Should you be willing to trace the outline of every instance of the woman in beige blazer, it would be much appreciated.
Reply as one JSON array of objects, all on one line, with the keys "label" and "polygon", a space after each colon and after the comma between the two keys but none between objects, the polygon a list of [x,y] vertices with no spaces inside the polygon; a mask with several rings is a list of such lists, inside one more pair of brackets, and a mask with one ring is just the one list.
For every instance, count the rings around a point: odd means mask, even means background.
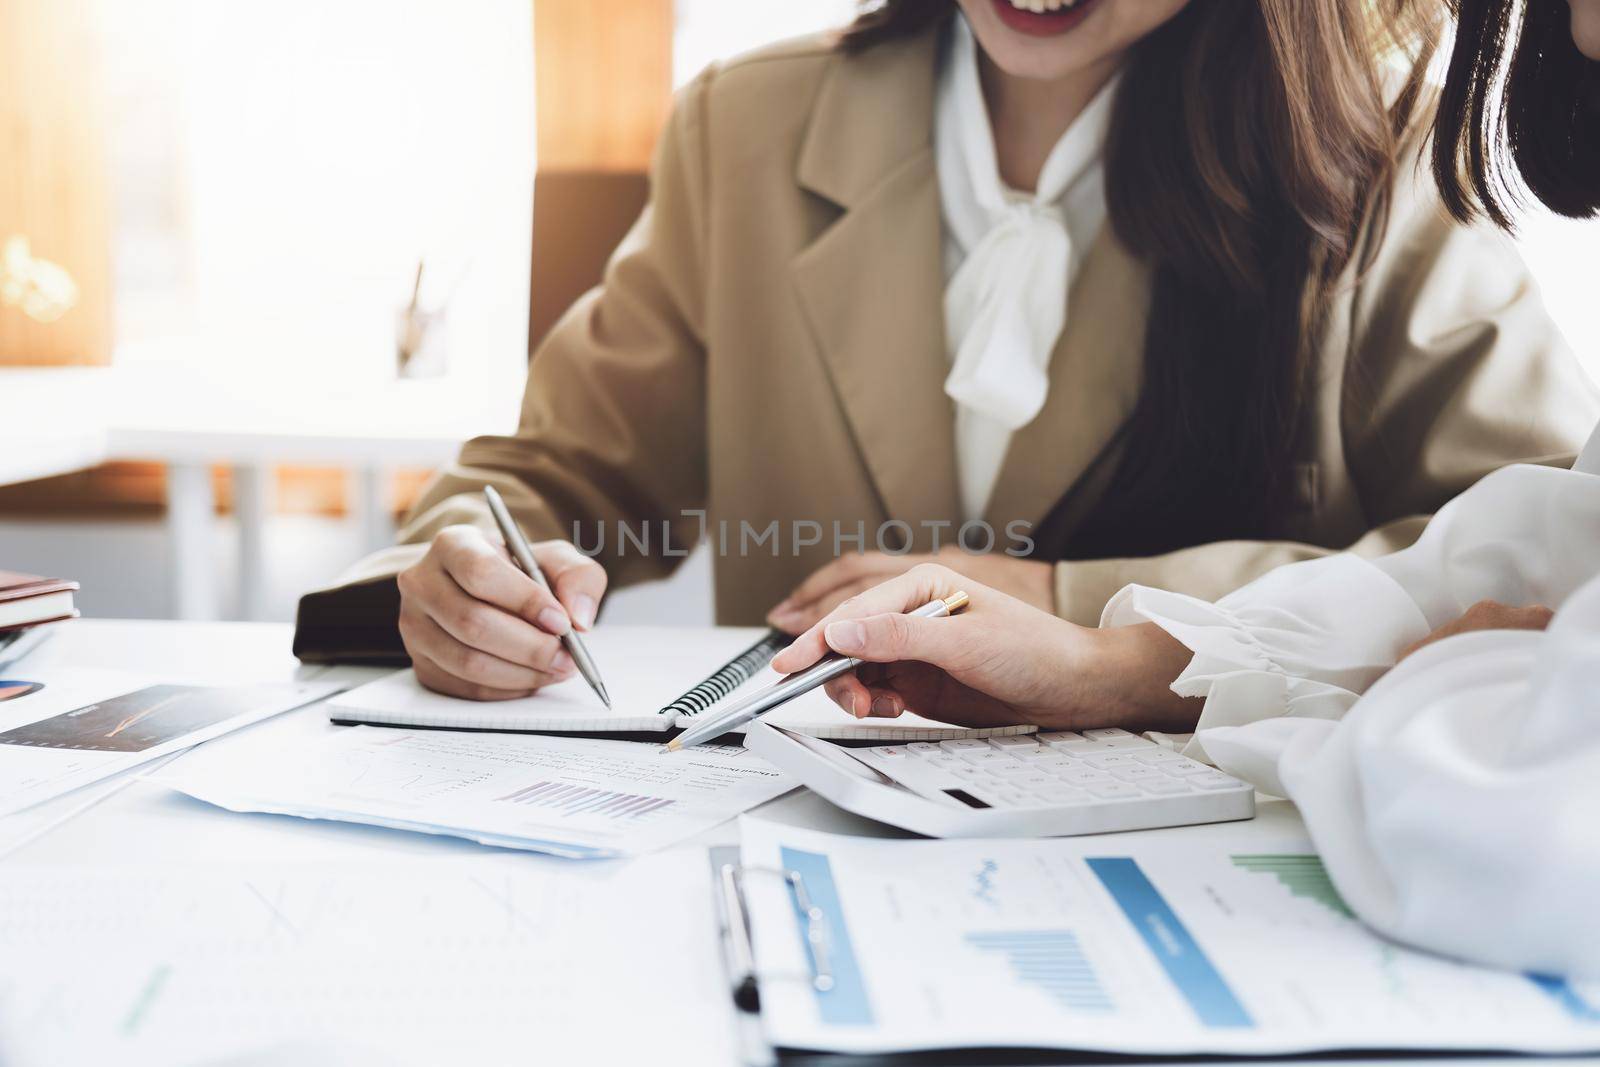
[{"label": "woman in beige blazer", "polygon": [[[845,36],[778,46],[709,70],[683,91],[659,145],[649,206],[610,262],[603,285],[573,307],[533,358],[518,434],[473,440],[425,492],[394,551],[367,562],[344,587],[305,598],[295,645],[303,658],[412,656],[425,683],[480,699],[522,694],[571,671],[552,635],[590,622],[606,585],[664,576],[702,535],[715,552],[718,620],[803,628],[853,591],[940,548],[950,566],[1073,621],[1093,624],[1111,592],[1132,581],[1214,598],[1280,564],[1351,546],[1377,553],[1408,544],[1432,510],[1490,470],[1513,461],[1568,461],[1600,408],[1509,243],[1495,232],[1455,224],[1412,170],[1419,77],[1386,86],[1377,58],[1392,27],[1368,24],[1368,2],[1221,4],[1163,0],[1084,0],[1035,14],[999,1],[922,0],[879,4]],[[984,232],[960,247],[945,152],[972,128],[943,126],[946,100],[962,100],[952,48],[971,27],[968,101],[992,130],[993,172],[970,177],[1002,188],[1001,216],[1063,213],[1070,287],[1049,305],[1029,282],[1061,265],[1050,239],[1035,241],[1036,258],[1007,260]],[[975,495],[959,379],[972,336],[1001,394],[1031,374],[1043,388],[1016,403]],[[1069,189],[1058,206],[1029,193],[1090,113],[1105,123],[1088,172],[1100,174],[1103,224],[1078,225]],[[558,595],[549,599],[504,561],[478,499],[483,483],[496,484],[540,545]],[[1024,312],[985,309],[1012,288],[1029,291]],[[960,273],[981,246],[996,255],[986,271]],[[962,527],[987,555],[949,551]],[[1038,351],[1025,351],[1041,323],[1061,326]]]},{"label": "woman in beige blazer", "polygon": [[[1306,768],[1326,735],[1317,720],[1354,716],[1368,732],[1367,747],[1327,745],[1335,760],[1308,791],[1313,835],[1330,820],[1360,824],[1388,801],[1414,808],[1420,792],[1460,798],[1497,786],[1506,797],[1541,773],[1561,779],[1555,764],[1539,768],[1540,744],[1523,745],[1503,768],[1487,766],[1506,753],[1482,744],[1455,745],[1464,736],[1481,743],[1484,723],[1503,714],[1536,716],[1540,681],[1550,693],[1561,675],[1571,693],[1600,681],[1578,653],[1533,652],[1509,631],[1546,629],[1554,613],[1543,605],[1506,604],[1479,597],[1547,598],[1567,616],[1562,639],[1579,651],[1596,617],[1582,618],[1585,589],[1600,589],[1594,522],[1600,500],[1600,430],[1596,426],[1572,471],[1505,469],[1449,503],[1414,546],[1371,561],[1334,556],[1280,569],[1212,605],[1133,584],[1113,596],[1098,630],[1074,626],[939,565],[919,566],[834,609],[773,660],[775,670],[801,671],[831,649],[872,664],[828,683],[828,694],[853,715],[897,715],[909,709],[966,725],[1031,724],[1054,731],[1113,726],[1195,733],[1184,752],[1222,765],[1283,796],[1284,762]],[[1484,216],[1511,230],[1518,188],[1556,215],[1600,219],[1600,0],[1532,0],[1512,8],[1498,0],[1456,0],[1457,28],[1431,149],[1431,173],[1450,213],[1464,223]],[[1503,631],[1497,643],[1456,643],[1453,657],[1411,660],[1402,689],[1389,682],[1382,700],[1357,699],[1395,666],[1436,641],[1487,630]],[[1545,720],[1530,736],[1566,737],[1550,724],[1564,716],[1585,729],[1588,702],[1547,698]],[[902,612],[958,590],[968,593],[969,610],[949,619],[917,619]],[[1412,737],[1415,761],[1392,751],[1367,781],[1357,761],[1380,735],[1401,752]],[[1365,827],[1333,829],[1333,858],[1346,863]],[[1542,753],[1585,775],[1570,746],[1548,742]],[[1486,952],[1479,940],[1450,937],[1434,950]],[[1391,841],[1413,849],[1419,823],[1412,818]],[[1521,827],[1544,812],[1502,820],[1502,827]],[[1491,946],[1504,963],[1517,939]],[[1486,897],[1519,898],[1500,883]],[[1432,861],[1427,882],[1437,888],[1440,866]],[[1349,804],[1348,788],[1361,792],[1365,804]],[[1461,817],[1435,804],[1453,828]]]}]

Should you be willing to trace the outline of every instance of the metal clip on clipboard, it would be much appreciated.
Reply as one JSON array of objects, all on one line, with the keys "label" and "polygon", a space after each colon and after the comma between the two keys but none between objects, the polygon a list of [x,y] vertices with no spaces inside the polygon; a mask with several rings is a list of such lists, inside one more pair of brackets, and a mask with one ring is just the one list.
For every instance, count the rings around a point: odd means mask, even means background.
[{"label": "metal clip on clipboard", "polygon": [[821,993],[833,988],[834,980],[829,952],[830,942],[826,914],[814,904],[801,873],[769,867],[746,867],[741,864],[738,847],[714,847],[709,857],[714,879],[714,901],[733,1000],[738,1012],[738,1029],[741,1061],[749,1067],[773,1067],[779,1062],[775,1051],[766,1039],[760,1020],[759,978],[756,969],[750,921],[743,885],[747,873],[781,877],[785,881],[798,914],[805,920],[804,934],[811,961],[810,985]]},{"label": "metal clip on clipboard", "polygon": [[[740,863],[740,850],[735,846],[716,846],[708,850],[713,881],[713,897],[736,1014],[736,1030],[740,1061],[746,1067],[783,1067],[788,1064],[809,1067],[833,1063],[873,1067],[929,1062],[927,1050],[903,1055],[892,1053],[853,1056],[773,1048],[762,1024],[758,977],[755,967],[751,930],[743,886],[745,873],[781,876],[787,884],[798,914],[806,920],[806,940],[812,951],[811,986],[821,992],[833,987],[835,977],[831,969],[829,932],[825,913],[818,914],[801,874],[771,867],[747,868]],[[1062,1067],[1087,1063],[1081,1054],[1010,1049],[937,1061],[947,1063],[990,1063],[1006,1067]],[[767,975],[769,979],[801,976]]]},{"label": "metal clip on clipboard", "polygon": [[744,891],[744,879],[749,873],[781,877],[787,885],[797,911],[805,920],[805,940],[810,958],[812,987],[820,993],[833,989],[834,979],[831,964],[830,939],[827,916],[812,900],[802,875],[796,871],[772,867],[756,867],[722,861],[717,869],[723,919],[736,1002],[746,1011],[758,1010],[759,999],[750,926]]}]

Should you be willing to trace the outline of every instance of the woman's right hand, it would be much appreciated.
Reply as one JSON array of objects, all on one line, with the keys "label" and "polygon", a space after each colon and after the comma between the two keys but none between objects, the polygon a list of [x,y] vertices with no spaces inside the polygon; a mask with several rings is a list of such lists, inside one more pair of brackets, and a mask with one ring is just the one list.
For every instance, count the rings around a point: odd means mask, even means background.
[{"label": "woman's right hand", "polygon": [[570,629],[587,630],[594,620],[607,581],[604,569],[566,542],[550,541],[532,545],[533,552],[555,595],[518,569],[502,546],[473,526],[452,526],[436,534],[424,558],[398,575],[401,603],[399,629],[419,681],[428,688],[452,696],[476,700],[501,700],[527,696],[543,686],[570,678],[576,668],[559,640]]},{"label": "woman's right hand", "polygon": [[[969,727],[1032,724],[1044,729],[1067,730],[1114,726],[1175,729],[1191,728],[1198,715],[1198,702],[1181,700],[1167,688],[1188,662],[1189,652],[1153,624],[1102,630],[1077,626],[935,564],[924,564],[843,603],[772,660],[772,668],[784,674],[804,669],[832,650],[870,663],[827,684],[827,693],[853,716],[896,716],[909,709],[933,719]],[[947,618],[919,618],[904,613],[960,590],[969,594],[967,610]]]}]

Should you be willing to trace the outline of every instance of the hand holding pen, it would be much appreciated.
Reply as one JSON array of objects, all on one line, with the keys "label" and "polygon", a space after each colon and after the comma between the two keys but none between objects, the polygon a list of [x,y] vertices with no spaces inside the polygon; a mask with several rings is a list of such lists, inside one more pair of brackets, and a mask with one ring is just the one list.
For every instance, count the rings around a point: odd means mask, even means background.
[{"label": "hand holding pen", "polygon": [[[524,573],[553,595],[554,591],[535,557],[531,547],[497,491],[491,486],[484,486],[484,493],[492,515],[500,530],[512,559]],[[559,636],[564,649],[586,681],[607,708],[612,705],[598,669],[577,631],[570,626]]]},{"label": "hand holding pen", "polygon": [[[790,673],[776,683],[714,710],[703,718],[697,719],[681,734],[665,746],[668,752],[710,741],[726,733],[740,729],[791,700],[863,666],[863,660],[830,653],[805,669]],[[939,619],[961,612],[967,606],[968,598],[964,592],[957,592],[936,596],[907,612],[904,617],[925,620]]]},{"label": "hand holding pen", "polygon": [[[1187,648],[1154,624],[1093,628],[1076,625],[936,564],[925,563],[842,604],[773,659],[771,667],[778,672],[800,672],[830,653],[863,661],[859,669],[829,681],[825,690],[836,703],[855,716],[897,716],[908,710],[953,725],[975,728],[1030,724],[1050,731],[1119,726],[1131,729],[1190,729],[1198,709],[1169,688],[1193,656]],[[959,588],[966,591],[970,603],[963,613],[944,619],[915,618],[904,609]]]},{"label": "hand holding pen", "polygon": [[422,558],[398,574],[400,632],[421,684],[443,694],[474,700],[503,700],[524,697],[540,688],[570,679],[579,669],[562,639],[571,630],[585,631],[593,623],[607,584],[605,570],[569,543],[549,540],[528,547],[553,590],[533,579],[514,562],[500,542],[514,540],[473,525],[453,525],[436,533]]}]

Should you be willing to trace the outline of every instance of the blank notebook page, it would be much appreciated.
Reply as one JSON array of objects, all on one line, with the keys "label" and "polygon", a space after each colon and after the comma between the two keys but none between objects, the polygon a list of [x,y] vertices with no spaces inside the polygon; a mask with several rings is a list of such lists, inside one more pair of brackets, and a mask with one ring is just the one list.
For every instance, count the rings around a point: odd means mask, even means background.
[{"label": "blank notebook page", "polygon": [[661,714],[661,709],[753,643],[766,631],[757,628],[610,627],[583,636],[614,704],[609,712],[581,675],[541,690],[531,697],[503,702],[475,702],[441,695],[423,688],[409,669],[349,691],[328,704],[331,719],[465,729],[556,732],[665,731],[673,726],[673,716]]}]

